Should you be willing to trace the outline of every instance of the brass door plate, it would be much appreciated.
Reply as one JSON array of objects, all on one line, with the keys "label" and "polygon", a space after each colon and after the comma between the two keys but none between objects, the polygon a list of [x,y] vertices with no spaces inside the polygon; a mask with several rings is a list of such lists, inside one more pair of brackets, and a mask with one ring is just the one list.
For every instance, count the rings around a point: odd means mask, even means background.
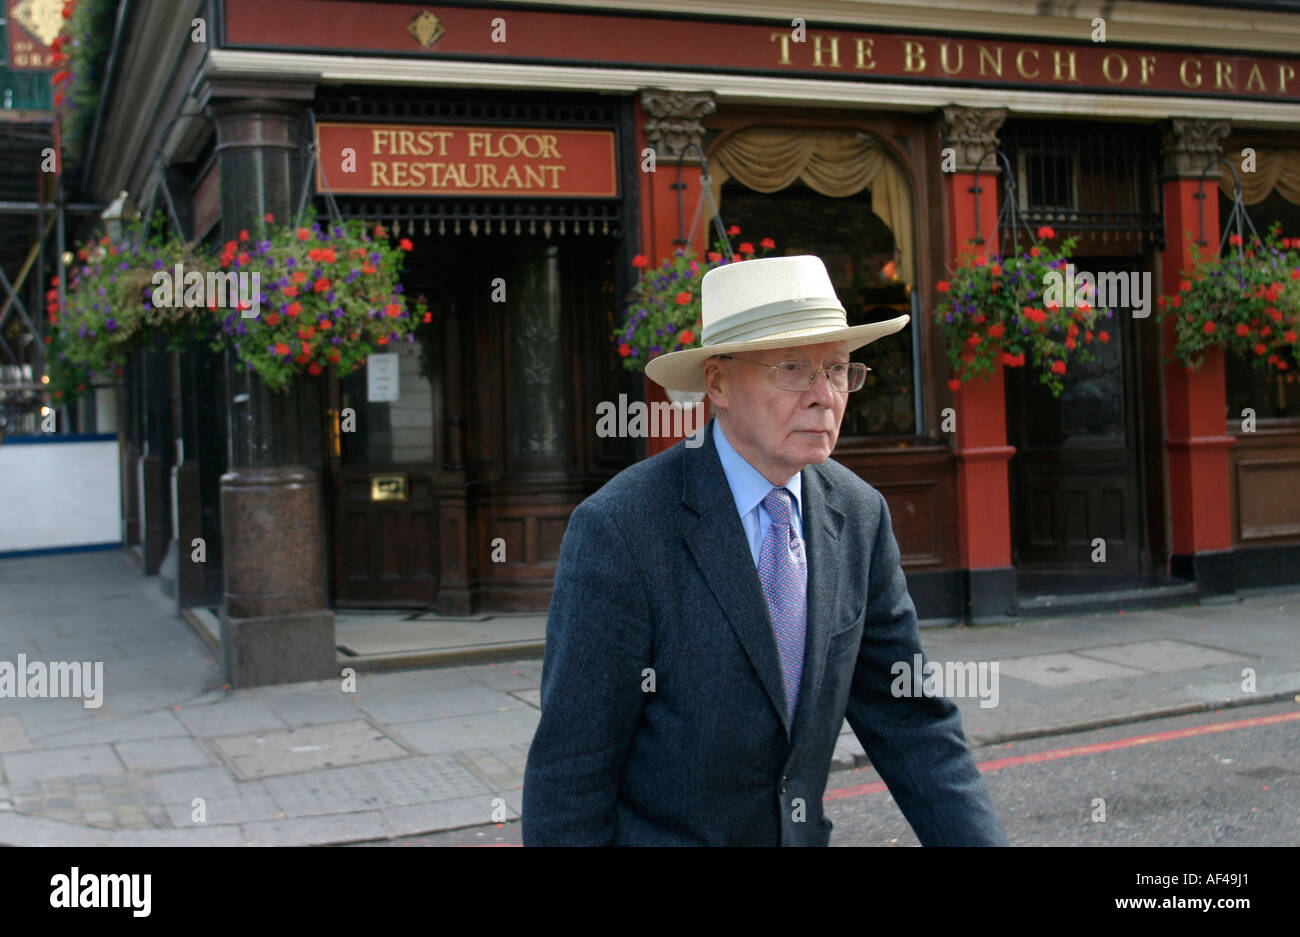
[{"label": "brass door plate", "polygon": [[400,501],[404,502],[409,500],[407,475],[402,473],[393,474],[374,474],[370,476],[371,484],[371,501]]}]

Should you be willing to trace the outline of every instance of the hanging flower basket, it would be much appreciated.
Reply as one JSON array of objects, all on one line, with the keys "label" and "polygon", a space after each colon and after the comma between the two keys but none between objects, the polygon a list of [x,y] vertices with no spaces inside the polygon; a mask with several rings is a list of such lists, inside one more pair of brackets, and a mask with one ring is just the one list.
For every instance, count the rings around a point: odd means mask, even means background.
[{"label": "hanging flower basket", "polygon": [[[776,246],[771,238],[762,238],[757,251],[751,242],[743,242],[729,255],[725,241],[719,239],[702,261],[692,249],[679,249],[658,268],[650,270],[647,256],[637,255],[632,262],[639,272],[639,278],[626,307],[621,325],[612,334],[624,369],[641,373],[649,361],[659,355],[691,347],[696,343],[702,323],[701,286],[704,275],[711,269],[757,256],[766,257]],[[736,236],[741,233],[738,226],[727,229],[727,235]]]},{"label": "hanging flower basket", "polygon": [[120,368],[134,351],[151,346],[159,335],[172,347],[178,347],[202,320],[202,310],[153,305],[155,279],[160,270],[170,275],[178,263],[189,270],[202,263],[202,255],[171,234],[144,238],[143,221],[133,225],[123,246],[112,244],[107,236],[81,246],[75,253],[76,262],[69,267],[64,299],[60,302],[56,279],[46,293],[46,312],[52,327],[48,338],[53,400],[64,404],[86,391],[95,379]]},{"label": "hanging flower basket", "polygon": [[[1110,335],[1088,297],[1091,290],[1066,278],[1066,266],[1076,241],[1067,237],[1055,247],[1035,243],[1025,251],[1007,256],[982,254],[973,242],[961,254],[950,279],[935,284],[941,296],[935,319],[946,338],[948,357],[954,376],[948,383],[956,391],[964,381],[991,376],[995,366],[1032,367],[1055,397],[1063,391],[1063,378],[1072,362],[1094,359],[1086,347],[1094,341],[1107,342]],[[1050,227],[1040,227],[1036,236],[1046,242],[1057,236]]]},{"label": "hanging flower basket", "polygon": [[1239,234],[1229,235],[1227,251],[1220,257],[1191,244],[1192,265],[1183,272],[1177,293],[1157,299],[1160,320],[1173,318],[1175,341],[1171,357],[1189,371],[1199,370],[1207,349],[1231,349],[1256,368],[1285,371],[1296,368],[1300,354],[1300,238],[1282,238],[1277,225],[1263,239],[1252,237],[1247,241]]},{"label": "hanging flower basket", "polygon": [[324,225],[310,220],[304,225],[277,225],[268,213],[255,238],[247,230],[225,244],[216,262],[225,271],[259,274],[261,289],[259,315],[245,318],[243,309],[214,309],[220,334],[213,344],[214,350],[227,346],[273,390],[284,391],[297,374],[318,375],[331,366],[343,375],[356,370],[372,352],[389,350],[399,342],[413,342],[416,326],[432,318],[421,300],[409,305],[399,281],[405,253],[414,247],[405,237],[394,247],[382,226],[355,220]]}]

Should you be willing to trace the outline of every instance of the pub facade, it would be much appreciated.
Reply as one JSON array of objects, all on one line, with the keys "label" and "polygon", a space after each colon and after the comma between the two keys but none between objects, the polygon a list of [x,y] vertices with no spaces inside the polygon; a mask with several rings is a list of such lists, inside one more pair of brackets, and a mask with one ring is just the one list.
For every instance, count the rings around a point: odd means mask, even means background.
[{"label": "pub facade", "polygon": [[[1147,589],[1208,601],[1231,601],[1240,589],[1300,582],[1300,387],[1279,372],[1263,374],[1220,354],[1194,374],[1168,363],[1169,327],[1131,307],[1114,309],[1107,346],[1054,397],[1014,368],[952,390],[935,292],[967,242],[1014,238],[1011,215],[1077,237],[1079,268],[1146,275],[1154,294],[1172,293],[1196,239],[1216,246],[1234,192],[1229,162],[1249,148],[1263,170],[1246,176],[1241,198],[1261,230],[1273,221],[1300,235],[1300,60],[1290,46],[1297,15],[1254,11],[1251,29],[1223,50],[1222,8],[1167,3],[1168,19],[1152,20],[1134,4],[1109,5],[1100,42],[1093,17],[1034,15],[988,3],[929,4],[813,3],[794,18],[758,16],[742,4],[469,5],[343,0],[214,0],[193,8],[147,0],[130,6],[87,185],[104,202],[123,191],[142,206],[164,179],[189,236],[220,244],[269,214],[294,218],[300,206],[372,222],[411,244],[402,287],[428,301],[430,323],[379,368],[302,379],[279,395],[205,348],[139,354],[123,380],[123,540],[146,574],[158,573],[180,606],[220,606],[227,670],[236,684],[316,678],[334,673],[334,608],[431,608],[446,614],[545,609],[569,512],[620,469],[675,442],[596,433],[602,401],[665,399],[659,387],[622,369],[611,338],[643,254],[656,264],[682,246],[707,250],[712,215],[783,252],[821,255],[854,323],[911,314],[906,330],[862,350],[872,383],[851,398],[835,455],[888,499],[912,594],[922,619],[1007,622],[1063,588],[1100,594]],[[205,562],[190,561],[194,537],[207,543]],[[196,16],[207,20],[206,42],[191,40]]]}]

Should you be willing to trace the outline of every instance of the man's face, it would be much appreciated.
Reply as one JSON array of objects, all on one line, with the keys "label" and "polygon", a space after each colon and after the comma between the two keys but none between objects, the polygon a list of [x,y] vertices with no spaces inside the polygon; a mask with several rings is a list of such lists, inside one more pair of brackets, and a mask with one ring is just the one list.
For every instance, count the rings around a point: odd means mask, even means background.
[{"label": "man's face", "polygon": [[833,452],[849,395],[832,391],[826,376],[819,373],[812,387],[801,393],[781,389],[775,382],[776,371],[750,364],[777,365],[787,361],[806,362],[817,368],[850,361],[846,342],[837,342],[732,355],[737,360],[711,359],[705,364],[708,395],[730,444],[773,485],[782,485],[807,465],[823,463]]}]

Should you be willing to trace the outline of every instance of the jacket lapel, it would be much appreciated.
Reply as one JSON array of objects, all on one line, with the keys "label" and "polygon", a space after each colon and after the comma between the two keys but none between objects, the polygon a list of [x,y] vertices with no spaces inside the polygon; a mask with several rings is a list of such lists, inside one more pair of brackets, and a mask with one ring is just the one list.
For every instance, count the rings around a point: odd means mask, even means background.
[{"label": "jacket lapel", "polygon": [[684,521],[685,540],[707,582],[757,674],[788,735],[791,731],[778,652],[762,589],[726,477],[713,442],[713,420],[707,425],[705,443],[695,448],[684,447],[683,472],[683,506],[694,515]]},{"label": "jacket lapel", "polygon": [[830,636],[835,624],[832,618],[843,558],[839,553],[838,538],[846,515],[833,504],[834,494],[817,466],[807,466],[802,473],[803,526],[808,566],[807,644],[794,732],[802,733],[809,720],[815,718],[814,703],[824,675]]}]

